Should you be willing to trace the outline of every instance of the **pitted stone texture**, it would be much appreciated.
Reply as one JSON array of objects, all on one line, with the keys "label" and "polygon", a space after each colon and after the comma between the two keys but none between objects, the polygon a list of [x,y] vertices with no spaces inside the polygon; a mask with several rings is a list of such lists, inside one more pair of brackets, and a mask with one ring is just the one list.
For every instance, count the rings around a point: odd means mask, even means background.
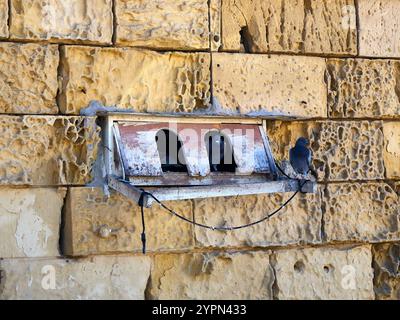
[{"label": "pitted stone texture", "polygon": [[383,156],[385,165],[386,173],[386,177],[390,179],[400,178],[400,122],[383,122],[384,144],[384,151]]},{"label": "pitted stone texture", "polygon": [[400,2],[397,0],[358,0],[359,27],[360,31],[359,35],[360,49],[360,55],[364,56],[379,57],[400,57],[400,17],[399,13],[400,9]]},{"label": "pitted stone texture", "polygon": [[0,0],[0,38],[4,38],[8,37],[9,34],[8,29],[8,0]]},{"label": "pitted stone texture", "polygon": [[400,117],[400,62],[392,60],[341,59],[329,59],[327,64],[328,94],[328,106],[329,116],[337,118],[376,117],[385,118],[396,117]]},{"label": "pitted stone texture", "polygon": [[12,39],[35,40],[48,40],[52,42],[83,42],[101,44],[111,44],[113,28],[112,0],[70,0],[66,1],[52,0],[46,0],[42,1],[34,0],[11,0],[11,15],[10,36]]},{"label": "pitted stone texture", "polygon": [[221,12],[222,0],[211,0],[209,1],[210,13],[210,41],[211,51],[218,51],[221,46],[222,42],[222,25],[221,27],[222,21],[222,16]]},{"label": "pitted stone texture", "polygon": [[325,0],[321,1],[309,0],[296,0],[292,1],[276,0],[223,0],[222,5],[222,38],[223,50],[230,51],[267,52],[311,53],[326,54],[355,55],[357,51],[356,18],[354,0]]},{"label": "pitted stone texture", "polygon": [[249,252],[245,253],[223,253],[219,254],[213,253],[206,253],[157,255],[154,259],[149,288],[149,298],[154,299],[197,299],[201,300],[206,299],[232,299],[236,300],[243,299],[272,299],[272,285],[274,280],[274,276],[269,261],[269,252]]},{"label": "pitted stone texture", "polygon": [[59,53],[56,45],[21,44],[4,42],[0,44],[0,81],[1,85],[0,96],[0,113],[13,113],[36,114],[40,113],[53,114],[58,113],[58,108],[56,102],[56,97],[58,88],[57,75],[57,69],[59,62]]},{"label": "pitted stone texture", "polygon": [[86,108],[91,100],[97,100],[108,106],[115,105],[122,109],[130,109],[140,112],[146,111],[151,112],[189,112],[208,106],[210,95],[209,85],[210,79],[210,56],[205,53],[159,53],[148,51],[124,48],[96,48],[76,46],[63,47],[62,54],[62,90],[59,103],[61,111],[69,114],[73,113],[77,114],[82,108]]},{"label": "pitted stone texture", "polygon": [[91,169],[96,157],[99,138],[98,130],[94,118],[51,116],[1,116],[0,121],[0,184],[5,185],[46,185],[85,184],[89,182],[91,177]]},{"label": "pitted stone texture", "polygon": [[49,259],[35,260],[30,259],[18,260],[13,259],[0,261],[0,268],[2,275],[0,286],[0,300],[84,300],[108,299],[112,300],[129,299],[135,300],[144,299],[144,293],[149,276],[151,264],[150,257],[119,256],[121,257],[104,256],[80,260]]},{"label": "pitted stone texture", "polygon": [[18,189],[0,188],[0,257],[5,258],[28,257],[55,257],[59,255],[58,247],[61,216],[61,211],[66,190],[62,188],[58,189],[45,188],[41,189],[36,188],[32,189]]},{"label": "pitted stone texture", "polygon": [[305,122],[280,122],[279,121],[268,124],[268,132],[274,154],[278,160],[289,158],[289,149],[293,147],[297,139],[302,136],[309,139],[313,155],[313,167],[317,172],[319,180],[337,181],[362,180],[384,179],[383,142],[382,121],[327,121]]},{"label": "pitted stone texture", "polygon": [[374,288],[377,300],[400,300],[400,242],[396,243],[388,243],[376,245],[373,246],[373,266],[375,275],[374,278]]},{"label": "pitted stone texture", "polygon": [[[321,190],[315,194],[299,195],[294,199],[282,210],[278,214],[263,222],[252,227],[226,232],[214,231],[195,227],[196,245],[200,247],[204,246],[221,247],[230,247],[286,245],[310,243],[321,243],[321,221],[322,217],[321,202]],[[196,200],[194,205],[196,222],[208,225],[219,226],[234,226],[246,224],[260,219],[271,213],[286,201],[289,196],[284,194],[274,194],[276,195],[248,196],[241,196],[225,198],[216,198]]]},{"label": "pitted stone texture", "polygon": [[117,37],[116,40],[118,45],[146,47],[162,49],[185,50],[203,50],[209,48],[209,30],[208,7],[207,0],[155,0],[151,1],[133,0],[116,0]]},{"label": "pitted stone texture", "polygon": [[395,240],[400,240],[400,199],[393,188],[389,185],[385,183],[368,183],[364,184],[356,183],[346,183],[342,184],[328,184],[325,196],[326,201],[324,219],[324,228],[328,242],[333,241],[350,241],[373,242],[379,242]]},{"label": "pitted stone texture", "polygon": [[[141,235],[142,229],[140,207],[129,199],[117,193],[112,193],[110,198],[106,197],[100,188],[70,188],[68,195],[66,207],[66,222],[64,232],[65,253],[69,255],[81,255],[142,251]],[[147,235],[147,251],[162,251],[187,250],[193,248],[193,232],[191,224],[179,220],[155,204],[151,209],[145,209],[145,219]],[[189,219],[193,219],[192,201],[172,201],[165,203]]]},{"label": "pitted stone texture", "polygon": [[293,299],[315,300],[342,299],[348,300],[357,299],[374,299],[373,284],[373,271],[371,267],[372,259],[371,250],[370,246],[357,247],[345,249],[329,248],[315,248],[284,250],[275,252],[274,270],[276,275],[275,292],[277,298],[282,300]]},{"label": "pitted stone texture", "polygon": [[213,92],[217,110],[224,112],[257,115],[278,115],[308,117],[326,117],[327,93],[324,77],[326,64],[324,59],[315,57],[254,55],[242,54],[216,53],[213,57]]}]

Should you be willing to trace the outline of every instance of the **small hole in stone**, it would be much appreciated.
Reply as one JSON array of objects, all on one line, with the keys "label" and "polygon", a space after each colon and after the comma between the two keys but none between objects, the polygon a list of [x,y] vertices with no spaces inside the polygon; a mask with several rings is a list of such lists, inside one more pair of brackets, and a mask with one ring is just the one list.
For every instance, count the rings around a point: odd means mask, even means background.
[{"label": "small hole in stone", "polygon": [[214,35],[213,39],[215,42],[219,42],[220,38],[218,35]]},{"label": "small hole in stone", "polygon": [[333,268],[329,265],[325,265],[323,268],[324,272],[326,273],[330,273],[332,269]]},{"label": "small hole in stone", "polygon": [[305,266],[303,262],[301,261],[297,261],[294,265],[294,270],[299,273],[302,273],[304,270]]},{"label": "small hole in stone", "polygon": [[217,67],[220,67],[220,64],[217,64]]}]

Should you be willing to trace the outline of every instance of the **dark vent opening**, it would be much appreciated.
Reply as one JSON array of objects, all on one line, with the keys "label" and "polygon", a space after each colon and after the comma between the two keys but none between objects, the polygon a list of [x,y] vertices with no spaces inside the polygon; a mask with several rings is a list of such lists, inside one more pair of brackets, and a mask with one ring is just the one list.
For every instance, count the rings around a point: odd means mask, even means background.
[{"label": "dark vent opening", "polygon": [[182,143],[179,138],[177,134],[167,129],[163,129],[158,131],[155,138],[160,158],[162,170],[164,172],[188,172],[185,162],[182,150]]},{"label": "dark vent opening", "polygon": [[209,132],[205,137],[205,141],[207,148],[208,155],[210,167],[210,172],[235,172],[237,166],[234,159],[233,149],[230,141],[219,132]]}]

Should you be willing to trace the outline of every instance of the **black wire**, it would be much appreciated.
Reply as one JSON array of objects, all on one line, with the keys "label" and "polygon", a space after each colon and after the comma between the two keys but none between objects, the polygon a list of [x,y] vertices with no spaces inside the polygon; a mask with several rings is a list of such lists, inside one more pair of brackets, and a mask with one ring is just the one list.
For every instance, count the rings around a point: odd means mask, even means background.
[{"label": "black wire", "polygon": [[[300,192],[302,188],[309,180],[305,180],[302,184],[299,185],[299,189],[295,191],[295,193],[278,208],[272,212],[265,216],[259,220],[246,224],[238,226],[226,227],[215,227],[199,223],[189,219],[179,214],[165,205],[152,194],[142,189],[141,188],[142,192],[141,197],[145,195],[149,196],[155,200],[160,206],[178,218],[191,224],[200,227],[212,230],[223,231],[227,231],[236,230],[252,226],[260,223],[270,218],[276,214],[292,201],[295,196]],[[142,216],[143,214],[143,201],[142,203]]]},{"label": "black wire", "polygon": [[146,230],[145,225],[144,206],[144,197],[147,192],[142,192],[139,199],[139,202],[138,202],[141,208],[142,229],[141,237],[142,245],[142,251],[144,255],[146,252]]}]

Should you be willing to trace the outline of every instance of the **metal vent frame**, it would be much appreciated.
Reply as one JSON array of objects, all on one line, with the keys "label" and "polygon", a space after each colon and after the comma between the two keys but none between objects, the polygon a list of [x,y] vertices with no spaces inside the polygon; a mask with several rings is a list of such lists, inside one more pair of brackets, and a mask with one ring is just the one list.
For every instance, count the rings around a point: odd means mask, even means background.
[{"label": "metal vent frame", "polygon": [[[142,192],[140,187],[143,187],[161,201],[193,199],[215,197],[272,193],[293,192],[298,190],[300,180],[284,178],[278,174],[269,143],[266,130],[266,120],[247,117],[201,116],[153,114],[145,114],[126,112],[101,112],[97,114],[102,124],[104,162],[108,186],[138,203]],[[255,125],[259,127],[270,169],[269,174],[255,173],[249,175],[221,174],[215,174],[204,177],[190,177],[186,174],[186,179],[183,174],[169,173],[172,179],[166,179],[162,177],[135,177],[129,176],[124,164],[122,150],[120,133],[116,129],[115,124],[124,123],[168,123],[171,122],[182,124],[232,124],[240,126],[245,125]],[[303,186],[301,191],[307,193],[316,193],[316,181],[307,181]],[[144,207],[151,207],[154,201],[151,197],[144,196]],[[179,176],[184,178],[175,179]]]}]

